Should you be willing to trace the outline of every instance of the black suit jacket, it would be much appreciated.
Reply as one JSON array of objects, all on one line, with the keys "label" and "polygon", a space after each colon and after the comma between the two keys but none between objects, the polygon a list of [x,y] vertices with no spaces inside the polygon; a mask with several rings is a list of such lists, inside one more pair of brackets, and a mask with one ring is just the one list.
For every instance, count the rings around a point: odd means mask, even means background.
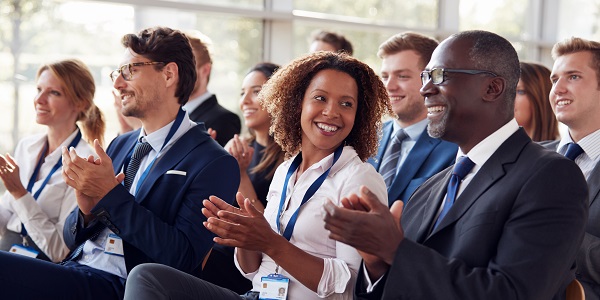
[{"label": "black suit jacket", "polygon": [[[451,172],[451,167],[437,174],[418,188],[403,212],[402,221],[405,237],[397,249],[395,259],[386,276],[371,294],[358,294],[360,299],[523,299],[532,300],[565,299],[565,287],[574,279],[574,263],[576,254],[583,238],[587,213],[587,186],[579,168],[571,161],[532,142],[523,130],[519,129],[500,146],[472,179],[438,227],[433,232],[429,232],[446,191]],[[359,275],[358,292],[364,286]]]},{"label": "black suit jacket", "polygon": [[[600,199],[600,164],[597,164],[593,169],[587,181],[589,192],[589,212],[585,236],[581,247],[577,255],[576,264],[577,266],[576,277],[583,284],[587,300],[600,300]],[[556,151],[560,141],[552,141],[550,142],[540,142],[543,146]]]},{"label": "black suit jacket", "polygon": [[216,141],[223,147],[235,134],[239,134],[241,131],[241,122],[238,115],[226,109],[219,104],[215,95],[214,94],[193,111],[189,113],[190,119],[195,122],[204,122],[206,129],[211,128],[217,132]]}]

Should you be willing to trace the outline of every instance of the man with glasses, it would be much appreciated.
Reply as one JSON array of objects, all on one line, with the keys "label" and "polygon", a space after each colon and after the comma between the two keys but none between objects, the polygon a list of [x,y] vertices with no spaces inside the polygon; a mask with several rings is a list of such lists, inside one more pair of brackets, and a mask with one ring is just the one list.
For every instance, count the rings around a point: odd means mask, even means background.
[{"label": "man with glasses", "polygon": [[568,134],[564,135],[560,141],[554,141],[544,144],[549,148],[574,160],[586,177],[589,190],[589,216],[587,220],[586,234],[577,256],[577,278],[584,288],[586,299],[596,300],[600,298],[600,125],[600,42],[573,37],[558,43],[553,47],[552,54],[555,60],[551,75],[551,80],[553,84],[550,94],[550,100],[551,106],[558,120],[568,126]]},{"label": "man with glasses", "polygon": [[123,115],[139,118],[142,123],[142,129],[116,137],[105,153],[98,143],[94,145],[98,157],[79,158],[74,149],[63,149],[63,177],[68,184],[76,189],[78,207],[70,215],[64,225],[64,238],[72,253],[59,265],[12,254],[0,254],[0,293],[5,299],[122,299],[128,272],[138,264],[152,262],[161,263],[192,274],[199,274],[203,260],[213,245],[213,235],[201,225],[206,219],[202,213],[202,200],[214,195],[233,201],[239,182],[238,163],[208,135],[204,127],[191,121],[181,106],[189,99],[196,77],[194,58],[188,40],[181,32],[163,27],[157,27],[124,36],[122,42],[126,49],[121,66],[110,75],[121,98]]},{"label": "man with glasses", "polygon": [[383,129],[383,134],[377,156],[369,161],[383,177],[388,189],[388,202],[390,207],[397,200],[408,201],[413,192],[430,177],[454,163],[457,149],[456,145],[428,135],[426,129],[428,123],[427,116],[427,110],[424,104],[424,98],[419,93],[421,82],[420,76],[421,72],[429,61],[432,53],[438,44],[435,40],[417,33],[407,32],[394,35],[379,46],[378,56],[382,59],[381,72],[381,77],[390,98],[390,103],[397,118],[385,123]]},{"label": "man with glasses", "polygon": [[587,208],[587,186],[581,172],[573,162],[534,143],[514,119],[514,102],[520,71],[517,53],[507,40],[493,33],[482,31],[466,31],[454,35],[443,41],[436,49],[422,76],[424,84],[421,89],[428,111],[428,133],[432,136],[455,142],[459,147],[456,164],[432,177],[417,189],[405,208],[399,200],[390,209],[376,202],[372,193],[362,186],[360,195],[351,195],[342,201],[343,208],[328,203],[324,206],[326,227],[333,238],[357,248],[364,260],[356,287],[356,299],[565,299],[566,288],[573,279],[575,255],[583,238]]}]

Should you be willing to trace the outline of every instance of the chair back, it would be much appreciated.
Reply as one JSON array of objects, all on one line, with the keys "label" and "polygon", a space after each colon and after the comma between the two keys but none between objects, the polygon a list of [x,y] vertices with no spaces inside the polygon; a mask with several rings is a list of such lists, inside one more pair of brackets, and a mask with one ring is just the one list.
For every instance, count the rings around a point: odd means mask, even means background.
[{"label": "chair back", "polygon": [[566,300],[585,300],[585,295],[583,287],[580,282],[576,279],[575,279],[567,286],[566,291]]}]

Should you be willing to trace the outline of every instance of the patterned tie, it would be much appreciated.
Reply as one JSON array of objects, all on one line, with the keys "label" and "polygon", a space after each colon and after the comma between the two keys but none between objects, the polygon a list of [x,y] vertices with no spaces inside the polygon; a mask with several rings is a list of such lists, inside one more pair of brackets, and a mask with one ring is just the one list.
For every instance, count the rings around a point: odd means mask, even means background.
[{"label": "patterned tie", "polygon": [[574,161],[577,157],[583,153],[584,151],[578,144],[574,143],[569,143],[566,151],[564,155],[568,158]]},{"label": "patterned tie", "polygon": [[404,130],[400,129],[392,139],[390,149],[387,156],[383,160],[379,172],[383,177],[387,187],[389,188],[396,174],[398,162],[400,157],[401,151],[401,146],[402,142],[407,136]]},{"label": "patterned tie", "polygon": [[125,175],[124,185],[127,191],[130,191],[133,181],[140,166],[141,160],[145,156],[152,150],[152,146],[147,142],[137,143],[134,152],[128,165],[126,170]]},{"label": "patterned tie", "polygon": [[459,160],[455,165],[448,185],[447,190],[446,200],[439,216],[434,225],[433,230],[437,227],[441,221],[448,212],[455,201],[459,186],[464,177],[470,172],[475,165],[467,156],[462,156]]}]

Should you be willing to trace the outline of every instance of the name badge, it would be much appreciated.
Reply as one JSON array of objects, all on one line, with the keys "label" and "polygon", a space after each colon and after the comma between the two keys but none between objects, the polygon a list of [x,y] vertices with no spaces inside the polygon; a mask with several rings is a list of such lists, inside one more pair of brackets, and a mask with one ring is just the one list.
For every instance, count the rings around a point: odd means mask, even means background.
[{"label": "name badge", "polygon": [[105,247],[104,252],[107,254],[113,255],[122,256],[124,255],[123,248],[123,243],[122,239],[118,236],[114,234],[110,233],[108,237]]},{"label": "name badge", "polygon": [[9,252],[33,258],[37,258],[35,257],[40,253],[32,248],[27,247],[17,244],[15,244],[10,248]]},{"label": "name badge", "polygon": [[287,299],[287,295],[289,283],[289,278],[286,277],[280,274],[270,274],[267,276],[261,277],[261,285],[259,297],[259,300],[283,300]]}]

